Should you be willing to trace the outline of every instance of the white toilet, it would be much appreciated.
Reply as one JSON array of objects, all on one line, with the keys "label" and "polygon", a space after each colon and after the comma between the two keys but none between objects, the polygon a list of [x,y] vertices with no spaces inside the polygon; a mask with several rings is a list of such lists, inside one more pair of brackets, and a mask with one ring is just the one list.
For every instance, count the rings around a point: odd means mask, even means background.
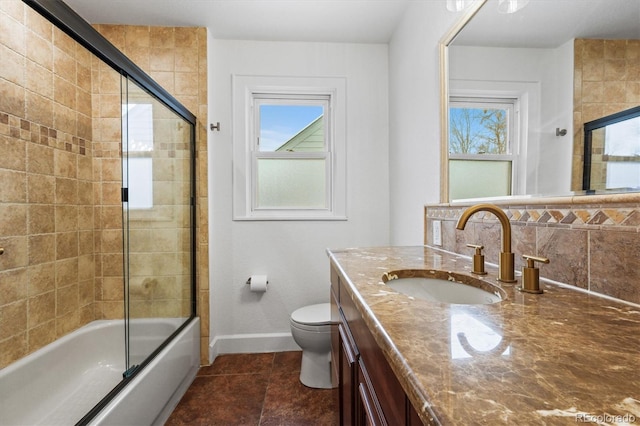
[{"label": "white toilet", "polygon": [[331,345],[331,310],[330,303],[323,303],[303,307],[296,310],[291,314],[290,323],[292,335],[295,341],[303,349],[300,376],[300,380],[306,387],[327,389],[332,388],[330,359]]}]

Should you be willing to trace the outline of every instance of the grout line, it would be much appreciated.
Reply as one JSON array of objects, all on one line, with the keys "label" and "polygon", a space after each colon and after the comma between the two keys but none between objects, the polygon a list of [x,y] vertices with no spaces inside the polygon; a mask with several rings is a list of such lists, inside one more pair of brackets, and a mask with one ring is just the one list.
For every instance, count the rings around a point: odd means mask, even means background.
[{"label": "grout line", "polygon": [[272,380],[276,357],[276,353],[273,353],[273,356],[271,362],[271,368],[268,373],[268,378],[267,383],[265,388],[265,392],[262,401],[262,406],[260,415],[258,423],[258,426],[263,423],[265,406],[266,399]]}]

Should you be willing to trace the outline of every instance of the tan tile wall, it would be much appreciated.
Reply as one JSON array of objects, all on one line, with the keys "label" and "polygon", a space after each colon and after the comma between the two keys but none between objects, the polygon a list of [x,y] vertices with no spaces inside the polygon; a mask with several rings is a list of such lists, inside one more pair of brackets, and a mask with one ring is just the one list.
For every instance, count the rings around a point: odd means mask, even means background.
[{"label": "tan tile wall", "polygon": [[20,1],[0,2],[0,116],[0,243],[6,252],[0,257],[0,368],[94,319],[94,231],[91,105],[91,55]]},{"label": "tan tile wall", "polygon": [[[0,116],[0,230],[0,246],[6,249],[0,259],[0,368],[96,318],[122,318],[123,308],[122,279],[122,220],[119,191],[121,177],[120,154],[120,76],[18,0],[0,1]],[[131,41],[125,47],[146,70],[200,118],[197,130],[197,162],[198,196],[198,312],[202,320],[202,363],[208,363],[208,279],[206,127],[206,30],[201,28],[145,28],[108,27],[111,32]]]},{"label": "tan tile wall", "polygon": [[577,39],[574,42],[574,147],[572,175],[572,190],[582,190],[582,166],[584,162],[584,136],[583,127],[584,123],[640,105],[640,40],[611,40]]},{"label": "tan tile wall", "polygon": [[95,290],[94,295],[96,314],[96,319],[119,319],[124,317],[124,307],[122,217],[122,208],[120,190],[122,183],[121,148],[121,77],[115,70],[96,57],[92,59],[92,72],[94,153],[93,157],[94,169],[95,267]]},{"label": "tan tile wall", "polygon": [[[543,256],[550,259],[550,264],[540,265],[540,276],[546,278],[631,302],[640,304],[640,273],[638,251],[640,238],[640,196],[632,194],[625,196],[635,199],[628,202],[611,202],[595,201],[588,203],[589,197],[585,197],[580,204],[559,201],[562,204],[500,205],[510,219],[512,230],[512,249],[515,254],[516,270],[520,271],[524,263],[521,256],[525,254]],[[477,244],[485,246],[485,261],[497,264],[500,250],[501,226],[493,214],[481,212],[475,214],[462,232],[454,227],[465,208],[460,206],[427,206],[425,214],[425,243],[432,246],[433,240],[430,231],[433,220],[442,221],[443,249],[469,256],[474,254],[465,244]]]},{"label": "tan tile wall", "polygon": [[201,321],[201,364],[208,364],[209,326],[208,236],[207,155],[207,50],[206,43],[207,37],[205,28],[106,25],[95,25],[96,29],[197,116],[196,140],[197,224],[196,258],[197,262],[197,308]]}]

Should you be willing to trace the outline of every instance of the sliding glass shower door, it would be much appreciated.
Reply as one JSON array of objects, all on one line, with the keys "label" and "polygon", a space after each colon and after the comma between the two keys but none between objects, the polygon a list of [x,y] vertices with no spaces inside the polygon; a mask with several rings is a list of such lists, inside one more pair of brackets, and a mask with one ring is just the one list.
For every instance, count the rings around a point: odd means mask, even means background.
[{"label": "sliding glass shower door", "polygon": [[194,253],[193,238],[194,178],[193,173],[194,129],[192,124],[168,108],[130,79],[123,77],[122,115],[123,121],[122,163],[123,177],[122,195],[124,235],[124,257],[125,327],[127,374],[131,373],[183,324],[194,312]]}]

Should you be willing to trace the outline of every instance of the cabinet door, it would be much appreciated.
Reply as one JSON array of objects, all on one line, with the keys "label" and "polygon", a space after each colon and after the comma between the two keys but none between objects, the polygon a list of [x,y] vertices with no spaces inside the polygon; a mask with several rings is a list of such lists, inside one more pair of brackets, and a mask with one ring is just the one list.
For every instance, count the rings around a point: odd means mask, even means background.
[{"label": "cabinet door", "polygon": [[339,389],[340,407],[340,425],[355,425],[355,392],[357,380],[357,352],[351,340],[349,332],[341,322],[338,326],[340,341],[339,347],[340,357],[339,369],[340,383]]}]

